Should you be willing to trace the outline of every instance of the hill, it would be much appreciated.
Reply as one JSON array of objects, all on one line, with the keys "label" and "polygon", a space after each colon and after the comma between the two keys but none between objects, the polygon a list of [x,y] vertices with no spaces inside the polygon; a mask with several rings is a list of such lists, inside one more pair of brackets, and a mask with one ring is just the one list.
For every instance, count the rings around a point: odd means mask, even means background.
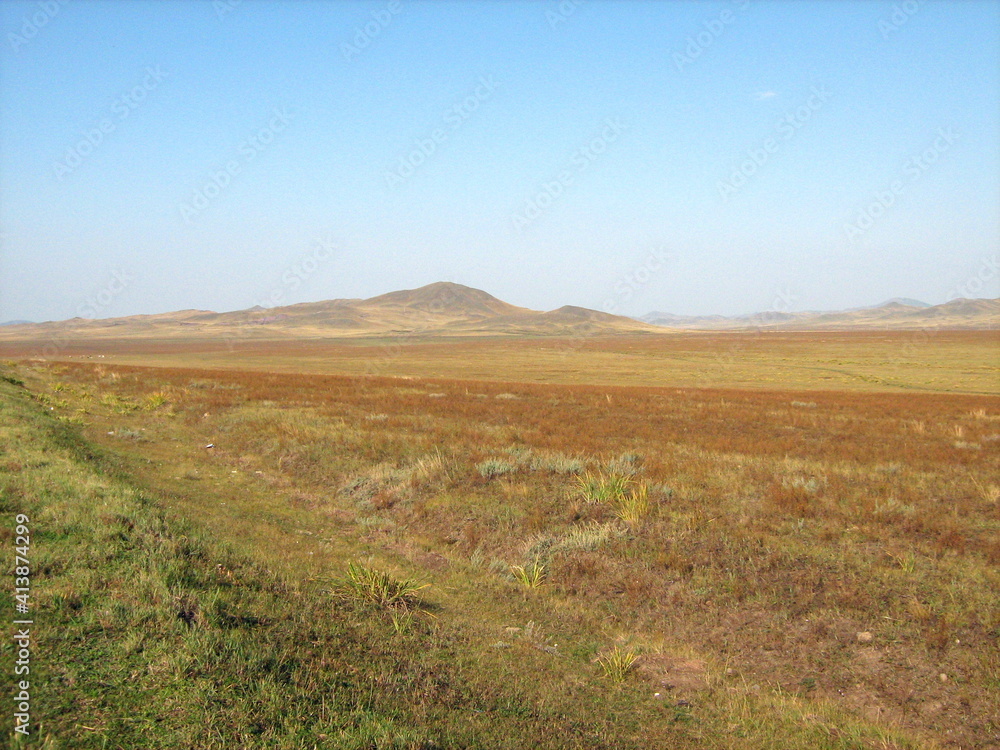
[{"label": "hill", "polygon": [[781,330],[818,330],[883,329],[916,330],[926,328],[973,329],[995,329],[1000,327],[1000,299],[958,299],[939,305],[929,305],[915,300],[897,298],[876,306],[839,311],[766,312],[734,317],[714,316],[680,316],[662,312],[653,312],[641,317],[642,321],[664,327],[695,330],[738,330],[758,328]]},{"label": "hill", "polygon": [[656,332],[656,327],[630,318],[569,306],[545,313],[512,305],[481,290],[449,282],[437,282],[417,289],[396,291],[365,299],[339,299],[269,308],[258,307],[225,313],[197,310],[94,320],[75,318],[65,321],[13,326],[0,335],[8,339],[36,336],[129,337],[155,336],[172,338],[225,337],[329,337],[413,334],[428,335],[510,335],[524,333],[539,335],[590,335],[621,332]]},{"label": "hill", "polygon": [[872,307],[830,312],[767,312],[741,316],[684,316],[656,311],[636,319],[569,305],[543,312],[512,305],[484,291],[455,283],[437,282],[415,289],[394,291],[365,299],[337,299],[268,308],[260,306],[223,313],[196,309],[95,320],[82,318],[38,323],[15,321],[0,327],[0,341],[157,338],[182,341],[189,339],[291,339],[399,336],[590,336],[632,333],[658,333],[668,329],[715,331],[759,329],[780,330],[926,329],[991,330],[1000,327],[1000,299],[958,299],[934,306],[901,297]]},{"label": "hill", "polygon": [[458,317],[480,316],[488,317],[532,312],[530,310],[509,304],[481,290],[449,282],[436,282],[414,290],[404,290],[387,293],[362,301],[364,307],[371,309],[396,309],[408,312],[418,311],[436,315],[450,315]]},{"label": "hill", "polygon": [[912,307],[923,308],[931,307],[932,304],[911,298],[901,297],[896,297],[873,307],[881,307],[895,303]]}]

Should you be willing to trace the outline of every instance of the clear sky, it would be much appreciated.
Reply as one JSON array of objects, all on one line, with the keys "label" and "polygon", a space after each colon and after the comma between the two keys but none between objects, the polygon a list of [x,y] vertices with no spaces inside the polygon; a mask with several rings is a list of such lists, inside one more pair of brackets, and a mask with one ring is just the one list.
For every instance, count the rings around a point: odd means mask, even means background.
[{"label": "clear sky", "polygon": [[480,288],[512,303],[543,310],[571,304],[635,315],[654,310],[688,314],[846,308],[904,295],[937,304],[955,296],[1000,297],[1000,3],[967,0],[684,3],[583,0],[390,2],[38,0],[0,3],[0,320],[105,317],[196,308],[221,311],[334,298],[365,297],[444,279]]}]

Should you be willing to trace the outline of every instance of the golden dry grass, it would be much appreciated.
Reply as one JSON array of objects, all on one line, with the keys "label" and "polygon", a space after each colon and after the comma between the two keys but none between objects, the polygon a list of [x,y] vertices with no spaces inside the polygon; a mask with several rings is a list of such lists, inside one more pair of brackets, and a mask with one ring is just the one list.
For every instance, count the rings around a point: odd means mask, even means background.
[{"label": "golden dry grass", "polygon": [[417,334],[379,339],[293,338],[263,339],[253,337],[92,339],[73,337],[26,341],[0,340],[0,358],[30,358],[176,367],[203,367],[276,372],[407,377],[448,377],[478,380],[698,387],[731,387],[761,389],[809,389],[896,392],[916,391],[1000,394],[1000,340],[993,331],[862,331],[840,332],[696,332],[671,334],[541,337],[478,337],[455,339]]}]

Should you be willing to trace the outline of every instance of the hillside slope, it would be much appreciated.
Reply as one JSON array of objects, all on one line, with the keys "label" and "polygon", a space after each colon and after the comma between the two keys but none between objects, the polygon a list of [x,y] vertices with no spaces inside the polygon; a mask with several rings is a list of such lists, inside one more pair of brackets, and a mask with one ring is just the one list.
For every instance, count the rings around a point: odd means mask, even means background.
[{"label": "hillside slope", "polygon": [[94,320],[75,318],[66,321],[7,326],[0,330],[0,340],[15,340],[29,337],[114,338],[142,337],[189,338],[209,337],[228,338],[238,337],[271,338],[375,336],[399,334],[445,335],[510,335],[521,333],[540,335],[589,335],[620,332],[656,332],[656,327],[633,319],[580,308],[565,307],[546,313],[511,305],[481,290],[448,282],[438,282],[413,290],[401,290],[366,299],[339,299],[269,308],[256,307],[245,310],[223,313],[195,310]]},{"label": "hillside slope", "polygon": [[986,330],[1000,328],[1000,299],[959,299],[933,306],[915,300],[895,299],[877,306],[840,311],[766,312],[734,317],[716,316],[681,316],[663,312],[652,312],[642,316],[639,320],[663,327],[696,330],[741,330],[758,328],[781,330],[819,330],[882,329],[915,330],[926,328],[946,328],[960,330]]}]

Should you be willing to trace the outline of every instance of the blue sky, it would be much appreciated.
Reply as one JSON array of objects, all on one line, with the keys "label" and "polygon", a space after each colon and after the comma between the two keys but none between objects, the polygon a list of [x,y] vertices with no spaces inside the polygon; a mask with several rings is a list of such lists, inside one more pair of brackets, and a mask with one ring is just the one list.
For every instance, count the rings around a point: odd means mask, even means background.
[{"label": "blue sky", "polygon": [[224,310],[334,298],[365,297],[442,280],[477,286],[513,303],[544,310],[570,303],[634,316],[653,310],[692,314],[845,308],[905,295],[937,304],[955,296],[1000,297],[1000,2],[721,2],[406,2],[133,1],[45,0],[0,3],[0,320],[114,316],[192,308]]}]

